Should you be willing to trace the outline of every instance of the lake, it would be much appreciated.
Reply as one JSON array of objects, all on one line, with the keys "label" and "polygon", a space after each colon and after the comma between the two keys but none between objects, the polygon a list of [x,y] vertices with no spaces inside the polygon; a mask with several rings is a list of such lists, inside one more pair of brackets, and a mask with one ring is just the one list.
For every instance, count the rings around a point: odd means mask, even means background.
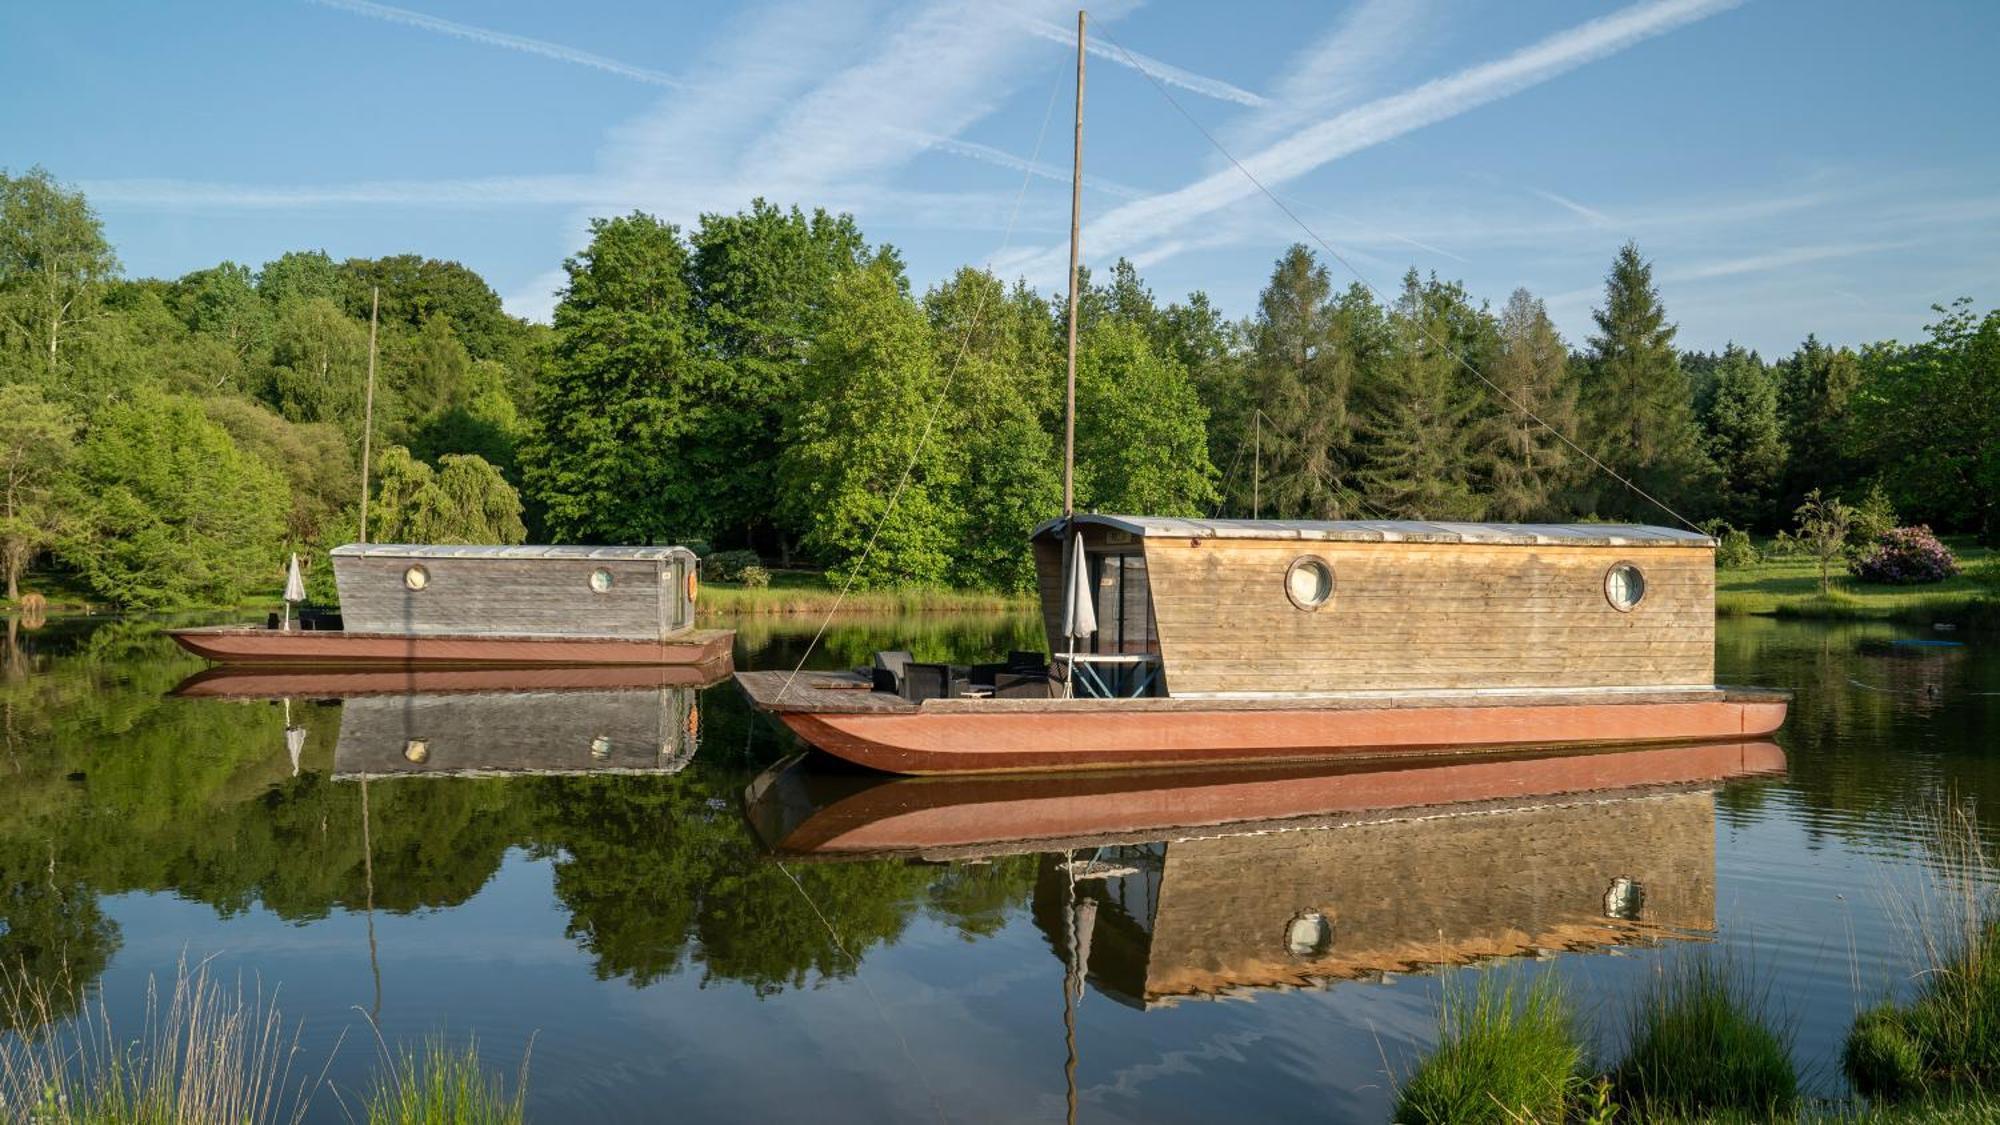
[{"label": "lake", "polygon": [[[149,622],[60,620],[36,631],[10,624],[0,662],[0,958],[98,987],[115,1028],[138,1020],[149,978],[168,983],[183,956],[270,992],[301,1038],[299,1073],[326,1075],[310,1116],[341,1122],[388,1045],[475,1037],[485,1064],[512,1074],[528,1061],[530,1117],[604,1121],[733,1118],[1016,1120],[1088,1120],[1193,1121],[1242,1116],[1377,1120],[1435,1035],[1440,983],[1492,971],[1561,974],[1607,1052],[1637,991],[1672,958],[1715,957],[1752,976],[1788,1021],[1810,1090],[1839,1097],[1838,1047],[1857,1006],[1908,993],[1912,951],[1902,906],[1939,861],[1923,827],[1943,800],[1960,799],[1988,818],[2000,797],[2000,656],[1977,635],[1735,617],[1718,623],[1719,679],[1795,690],[1778,774],[1676,756],[1619,760],[1661,784],[1535,800],[1494,781],[1598,769],[1610,760],[1521,756],[1413,779],[1461,782],[1456,816],[1299,808],[1327,816],[1254,830],[1149,831],[1143,818],[1213,798],[1215,778],[1112,789],[1086,802],[1045,787],[1036,817],[1014,791],[880,783],[808,763],[762,777],[799,747],[745,707],[734,688],[610,687],[518,697],[353,690],[280,683],[270,699],[186,698],[169,694],[199,669]],[[960,661],[1039,644],[1037,620],[1027,614],[838,622],[809,666],[845,667],[889,646]],[[738,667],[790,667],[818,623],[745,620]],[[1276,778],[1276,810],[1306,782]],[[1059,845],[981,840],[998,829]],[[1348,789],[1384,783],[1360,770]]]}]

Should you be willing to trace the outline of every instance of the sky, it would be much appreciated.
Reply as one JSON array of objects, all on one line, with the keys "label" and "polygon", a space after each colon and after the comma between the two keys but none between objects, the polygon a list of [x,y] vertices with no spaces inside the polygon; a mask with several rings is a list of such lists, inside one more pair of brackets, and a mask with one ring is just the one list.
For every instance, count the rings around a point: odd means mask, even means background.
[{"label": "sky", "polygon": [[[1920,337],[1934,304],[1969,295],[1983,310],[2000,304],[2000,69],[1990,65],[2000,3],[1820,0],[1355,0],[1235,4],[1113,0],[1090,11],[1082,206],[1086,265],[1130,257],[1161,301],[1203,290],[1229,317],[1249,316],[1275,259],[1296,241],[1318,249],[1338,286],[1360,279],[1391,293],[1409,267],[1459,281],[1496,308],[1522,285],[1543,298],[1568,340],[1583,342],[1614,251],[1629,239],[1649,258],[1682,347],[1712,349],[1734,340],[1777,358],[1810,333],[1839,344]],[[749,4],[488,0],[220,0],[198,3],[69,0],[0,5],[0,169],[41,167],[88,193],[130,276],[176,276],[227,259],[255,266],[291,249],[324,249],[337,258],[411,252],[464,262],[487,278],[515,314],[545,320],[592,217],[643,210],[684,226],[756,199],[853,212],[871,239],[896,245],[920,287],[970,263],[1059,292],[1066,267],[1076,10],[1050,1],[757,0]]]}]

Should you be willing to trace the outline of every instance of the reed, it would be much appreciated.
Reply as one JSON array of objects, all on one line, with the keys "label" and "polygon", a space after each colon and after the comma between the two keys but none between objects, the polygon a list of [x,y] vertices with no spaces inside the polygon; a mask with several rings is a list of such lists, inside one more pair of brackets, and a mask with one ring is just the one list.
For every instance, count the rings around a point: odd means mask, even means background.
[{"label": "reed", "polygon": [[1649,989],[1635,1002],[1630,1015],[1630,1047],[1608,1076],[1616,1102],[1640,1119],[1710,1119],[1734,1114],[1760,1121],[1792,1115],[1799,1104],[1798,1083],[1786,1033],[1770,1014],[1767,994],[1757,991],[1729,961],[1685,955],[1665,964]]},{"label": "reed", "polygon": [[365,1104],[365,1119],[372,1125],[519,1125],[524,1121],[528,1063],[526,1056],[510,1094],[504,1076],[486,1071],[481,1063],[476,1041],[457,1047],[436,1035],[426,1038],[419,1048],[402,1048],[375,1083]]},{"label": "reed", "polygon": [[212,980],[206,961],[190,965],[183,959],[167,995],[149,978],[144,1016],[137,1031],[114,1027],[100,994],[87,998],[69,987],[38,982],[13,969],[0,970],[0,1015],[15,1031],[0,1039],[0,1114],[42,1125],[237,1125],[248,1122],[297,1122],[303,1119],[316,1081],[292,1083],[292,1065],[299,1051],[297,1028],[287,1031],[273,996]]},{"label": "reed", "polygon": [[1400,1090],[1395,1116],[1396,1122],[1466,1125],[1528,1121],[1561,1121],[1569,1115],[1583,1085],[1579,1073],[1584,1054],[1568,999],[1554,975],[1543,973],[1524,989],[1518,971],[1481,973],[1477,985],[1468,990],[1446,981],[1440,1011],[1440,1045],[1420,1065]]},{"label": "reed", "polygon": [[1931,856],[1924,877],[1904,883],[1893,906],[1913,956],[1917,993],[1905,1004],[1886,1002],[1859,1013],[1843,1048],[1842,1067],[1857,1091],[1872,1100],[1887,1103],[1915,1103],[1942,1096],[1984,1097],[2000,1093],[2000,922],[1991,903],[1994,870],[1972,809],[1963,801],[1947,800],[1926,814],[1920,837]]}]

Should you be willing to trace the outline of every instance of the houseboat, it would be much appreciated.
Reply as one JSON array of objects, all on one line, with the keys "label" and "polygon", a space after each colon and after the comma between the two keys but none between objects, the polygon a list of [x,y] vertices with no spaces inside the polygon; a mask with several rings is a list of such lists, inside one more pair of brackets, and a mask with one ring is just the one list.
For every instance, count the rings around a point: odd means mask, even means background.
[{"label": "houseboat", "polygon": [[1006,665],[959,669],[878,658],[878,668],[852,673],[737,672],[751,701],[823,751],[878,770],[919,774],[1202,765],[1484,747],[1757,739],[1776,731],[1787,713],[1786,693],[1714,685],[1714,539],[1697,533],[1633,525],[1201,520],[1088,514],[1043,525],[1033,539],[1050,658],[1018,654]]},{"label": "houseboat", "polygon": [[233,664],[338,666],[355,665],[701,665],[728,659],[733,633],[694,627],[699,561],[682,546],[437,546],[354,544],[336,548],[330,553],[342,610],[336,617],[305,617],[298,623],[174,630],[180,645],[209,660]]}]

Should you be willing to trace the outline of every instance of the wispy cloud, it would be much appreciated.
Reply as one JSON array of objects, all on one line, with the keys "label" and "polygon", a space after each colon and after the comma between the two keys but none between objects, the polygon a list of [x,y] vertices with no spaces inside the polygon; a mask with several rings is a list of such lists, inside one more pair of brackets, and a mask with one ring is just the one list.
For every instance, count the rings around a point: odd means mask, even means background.
[{"label": "wispy cloud", "polygon": [[[1505,57],[1357,106],[1241,159],[1246,168],[1267,186],[1272,188],[1343,157],[1524,90],[1646,40],[1735,6],[1741,0],[1650,0],[1557,33]],[[1121,206],[1092,225],[1093,240],[1102,252],[1128,252],[1139,240],[1169,237],[1184,225],[1257,194],[1257,188],[1235,168],[1224,168],[1184,187]],[[1049,247],[1025,264],[1031,276],[1047,278],[1058,270],[1062,251]]]},{"label": "wispy cloud", "polygon": [[[996,147],[949,137],[927,136],[923,138],[932,150],[950,154],[1029,174],[1041,179],[1067,185],[1071,178],[1071,170],[1038,161],[1034,162]],[[1146,193],[1136,187],[1086,174],[1083,179],[1084,187],[1118,197],[1130,199],[1143,197]]]},{"label": "wispy cloud", "polygon": [[1535,195],[1586,219],[1596,226],[1614,226],[1613,220],[1602,212],[1550,191],[1536,188],[1528,188],[1530,192]]},{"label": "wispy cloud", "polygon": [[632,80],[662,87],[681,88],[685,83],[671,75],[559,44],[459,23],[368,0],[307,0],[318,5],[492,46],[519,51],[599,70]]},{"label": "wispy cloud", "polygon": [[1267,106],[1229,131],[1232,145],[1259,145],[1354,102],[1390,65],[1409,56],[1412,45],[1425,42],[1427,27],[1435,21],[1436,9],[1431,0],[1359,0],[1321,36],[1293,55],[1270,91]]},{"label": "wispy cloud", "polygon": [[[1269,103],[1265,97],[1220,79],[1200,75],[1140,53],[1116,49],[1093,38],[1086,29],[1085,44],[1086,53],[1145,73],[1162,82],[1209,97],[1255,108]],[[1067,45],[1074,51],[1076,37],[1074,29],[1045,19],[1025,17],[1020,20],[1020,26],[1037,37]]]},{"label": "wispy cloud", "polygon": [[1662,279],[1671,282],[1698,281],[1780,270],[1821,261],[1845,258],[1908,247],[1913,240],[1901,240],[1802,246],[1760,254],[1717,260],[1662,272]]}]

